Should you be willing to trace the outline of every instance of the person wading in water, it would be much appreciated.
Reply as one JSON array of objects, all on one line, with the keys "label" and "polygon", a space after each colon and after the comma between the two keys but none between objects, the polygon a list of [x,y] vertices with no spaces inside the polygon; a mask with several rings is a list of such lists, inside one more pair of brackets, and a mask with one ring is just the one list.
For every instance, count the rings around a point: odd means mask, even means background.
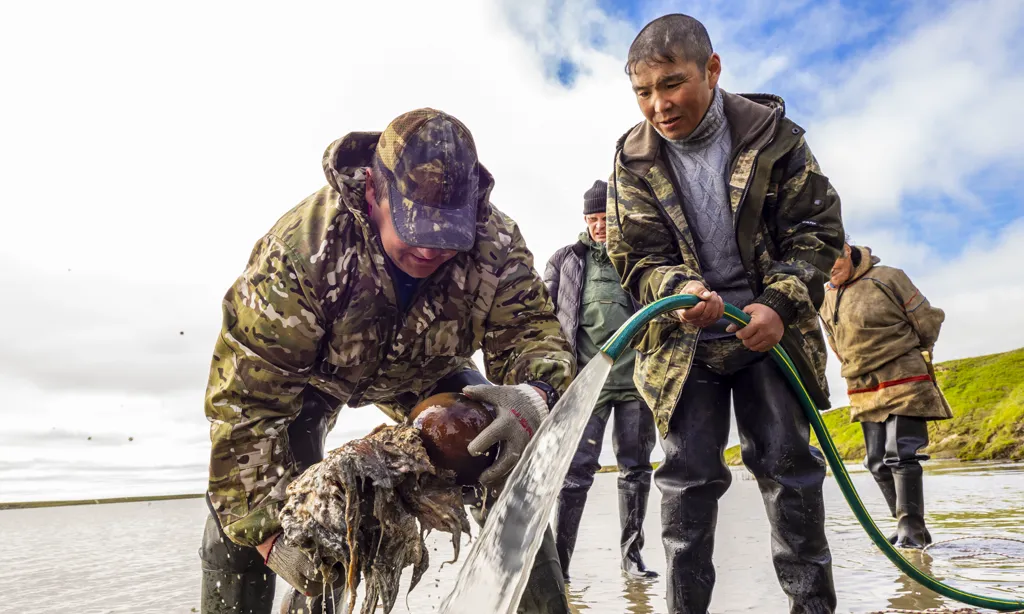
[{"label": "person wading in water", "polygon": [[932,359],[945,313],[931,305],[902,269],[879,265],[880,259],[867,247],[847,244],[833,267],[820,314],[830,346],[842,364],[841,373],[847,382],[852,420],[861,423],[866,447],[865,465],[876,481],[897,524],[897,530],[889,541],[899,547],[920,549],[932,542],[924,520],[923,473],[921,462],[929,458],[919,450],[928,444],[928,421],[953,418],[952,410],[935,382]]},{"label": "person wading in water", "polygon": [[[634,352],[628,349],[614,364],[575,453],[559,496],[556,520],[556,544],[563,573],[568,581],[570,560],[574,550],[584,507],[597,470],[606,426],[613,414],[613,446],[619,469],[618,491],[621,532],[620,540],[621,568],[630,576],[645,578],[657,577],[657,573],[647,569],[640,554],[644,544],[643,522],[645,518],[652,471],[650,460],[656,437],[652,414],[633,384]],[[607,182],[598,180],[584,194],[583,215],[587,228],[574,243],[558,250],[547,263],[544,278],[564,334],[575,350],[579,369],[583,368],[639,307],[623,289],[605,250]]]},{"label": "person wading in water", "polygon": [[[643,28],[630,47],[626,68],[643,119],[618,141],[608,205],[608,254],[629,294],[645,305],[676,294],[696,294],[701,303],[676,315],[652,320],[637,344],[637,387],[654,412],[666,458],[653,475],[662,495],[663,540],[668,562],[668,606],[671,613],[706,614],[716,578],[712,560],[718,501],[730,484],[731,473],[722,460],[730,428],[730,400],[735,411],[744,464],[756,476],[772,530],[772,555],[778,579],[794,614],[832,613],[836,606],[822,492],[826,466],[820,452],[809,445],[809,424],[793,391],[766,352],[779,342],[788,351],[818,407],[828,408],[825,344],[817,320],[827,274],[844,244],[840,200],[812,154],[802,128],[786,117],[784,101],[774,95],[733,95],[717,85],[723,66],[702,23],[691,17],[677,14],[660,17]],[[725,301],[743,310],[752,319],[744,329],[721,321]]]}]

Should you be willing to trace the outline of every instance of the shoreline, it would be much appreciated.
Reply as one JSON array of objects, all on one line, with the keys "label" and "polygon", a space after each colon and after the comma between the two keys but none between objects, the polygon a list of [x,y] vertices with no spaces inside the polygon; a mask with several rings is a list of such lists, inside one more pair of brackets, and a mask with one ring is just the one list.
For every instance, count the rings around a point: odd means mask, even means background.
[{"label": "shoreline", "polygon": [[85,499],[65,501],[6,502],[0,502],[0,511],[22,509],[29,509],[49,507],[57,507],[122,503],[146,502],[202,498],[205,494],[198,494],[157,495],[147,496]]},{"label": "shoreline", "polygon": [[[98,498],[75,500],[62,500],[15,502],[0,502],[0,511],[26,509],[122,503],[153,502],[203,498],[205,493],[143,496],[108,498]],[[1002,460],[961,460],[954,457],[940,457],[931,459],[929,464],[943,466],[997,466],[1024,467],[1024,461]],[[617,465],[601,466],[597,473],[618,473]],[[858,473],[862,468],[859,463],[847,460],[843,463]],[[743,464],[729,466],[735,470],[743,469]],[[660,461],[651,464],[656,469]],[[831,475],[830,467],[826,474]]]}]

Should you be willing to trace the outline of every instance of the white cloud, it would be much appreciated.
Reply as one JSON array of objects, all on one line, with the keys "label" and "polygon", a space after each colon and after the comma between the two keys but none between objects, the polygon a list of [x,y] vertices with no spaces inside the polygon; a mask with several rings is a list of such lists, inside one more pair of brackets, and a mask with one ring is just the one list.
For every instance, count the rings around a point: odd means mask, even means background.
[{"label": "white cloud", "polygon": [[[520,222],[540,268],[550,254],[580,231],[581,192],[610,172],[614,140],[640,119],[622,70],[624,48],[635,28],[602,14],[593,3],[486,3],[466,0],[439,8],[430,3],[316,3],[282,9],[268,3],[177,3],[174,8],[128,2],[12,4],[0,21],[0,54],[17,60],[0,66],[7,96],[0,99],[0,165],[6,178],[0,186],[5,232],[0,252],[9,299],[0,304],[0,317],[8,325],[0,351],[0,366],[11,384],[0,405],[0,420],[18,432],[123,435],[141,432],[136,453],[112,446],[94,458],[133,465],[145,454],[203,462],[206,427],[201,407],[209,356],[219,324],[219,301],[259,236],[284,212],[323,183],[319,157],[332,140],[352,130],[380,130],[394,115],[419,106],[438,106],[464,120],[474,133],[482,160],[497,178],[493,201]],[[773,42],[769,52],[760,49],[730,17],[710,15],[708,24],[725,60],[727,89],[752,90],[791,74],[804,86],[821,83],[821,103],[795,119],[810,129],[809,140],[823,166],[839,188],[854,232],[873,239],[886,261],[923,274],[921,284],[950,315],[939,356],[969,355],[1024,341],[972,318],[968,293],[1004,302],[1022,294],[1010,263],[1020,255],[1020,228],[1005,230],[998,244],[981,245],[950,263],[938,260],[929,246],[909,245],[895,215],[904,196],[933,191],[970,201],[972,173],[999,163],[1020,169],[1021,121],[1012,111],[1023,93],[1019,46],[1021,6],[1011,0],[970,3],[949,12],[841,71],[841,83],[800,69],[799,62],[829,37]],[[329,446],[385,420],[366,408],[344,411]],[[578,64],[581,73],[570,90],[544,78],[547,62],[563,54]],[[807,16],[811,23],[830,24],[837,12]],[[974,288],[946,290],[962,274]]]}]

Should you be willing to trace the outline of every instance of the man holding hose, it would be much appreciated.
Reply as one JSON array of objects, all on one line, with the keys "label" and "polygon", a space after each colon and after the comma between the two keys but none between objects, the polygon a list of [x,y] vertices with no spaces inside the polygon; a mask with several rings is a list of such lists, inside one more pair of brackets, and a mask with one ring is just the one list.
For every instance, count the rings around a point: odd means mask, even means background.
[{"label": "man holding hose", "polygon": [[[644,120],[618,141],[607,206],[607,250],[625,288],[644,305],[678,294],[695,294],[702,302],[689,309],[653,320],[637,343],[636,384],[655,414],[666,458],[653,477],[662,494],[663,541],[666,551],[670,613],[706,614],[716,576],[712,558],[718,503],[732,477],[722,458],[730,428],[730,400],[735,408],[744,464],[756,476],[772,529],[772,554],[779,582],[789,598],[791,612],[818,614],[836,610],[830,552],[825,535],[822,487],[826,467],[820,453],[809,446],[809,424],[791,387],[766,352],[779,342],[788,351],[818,407],[828,408],[824,342],[817,319],[827,273],[844,243],[839,198],[804,141],[804,130],[785,116],[784,101],[773,95],[733,95],[717,86],[722,66],[703,24],[689,16],[675,14],[655,19],[638,34],[629,51],[626,70]],[[724,301],[742,309],[752,319],[744,329],[722,321]]]}]

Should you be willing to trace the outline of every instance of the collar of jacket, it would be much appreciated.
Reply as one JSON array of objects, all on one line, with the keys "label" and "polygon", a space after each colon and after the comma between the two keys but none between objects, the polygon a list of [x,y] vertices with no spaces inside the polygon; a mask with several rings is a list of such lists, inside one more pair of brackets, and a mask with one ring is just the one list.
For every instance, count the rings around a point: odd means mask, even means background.
[{"label": "collar of jacket", "polygon": [[[723,98],[724,114],[729,125],[731,139],[733,144],[731,157],[735,157],[736,153],[763,136],[785,115],[785,104],[782,98],[767,94],[733,94],[720,89]],[[616,149],[620,151],[617,162],[632,173],[640,177],[644,177],[660,156],[663,138],[647,120],[636,125],[619,139]]]},{"label": "collar of jacket", "polygon": [[[364,168],[371,166],[373,157],[381,132],[351,132],[331,143],[325,150],[322,160],[322,166],[329,185],[343,195],[347,192],[359,198],[345,198],[341,200],[351,209],[355,208],[359,214],[365,192],[365,175]],[[491,212],[489,196],[494,184],[494,178],[482,164],[478,164],[480,174],[478,210],[477,214],[478,236],[481,224],[486,224]]]},{"label": "collar of jacket", "polygon": [[578,244],[583,246],[583,252],[577,254],[583,259],[589,251],[597,262],[606,263],[610,262],[609,258],[607,254],[606,245],[593,240],[588,231],[583,231],[579,236]]},{"label": "collar of jacket", "polygon": [[868,273],[872,267],[880,262],[880,258],[872,254],[871,248],[864,246],[851,246],[852,250],[857,250],[860,254],[860,262],[858,266],[854,268],[849,279],[843,285],[850,285]]},{"label": "collar of jacket", "polygon": [[581,240],[579,240],[570,247],[575,256],[582,260],[585,258],[588,248],[586,244]]}]

